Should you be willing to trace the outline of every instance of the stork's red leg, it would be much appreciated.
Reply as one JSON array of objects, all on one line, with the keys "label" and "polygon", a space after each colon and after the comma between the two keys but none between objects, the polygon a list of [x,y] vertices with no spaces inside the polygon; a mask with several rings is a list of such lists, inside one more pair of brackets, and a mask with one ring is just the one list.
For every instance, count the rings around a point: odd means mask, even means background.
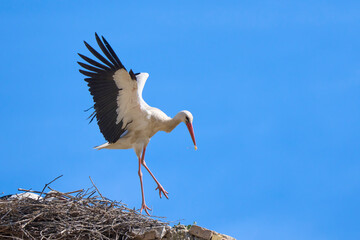
[{"label": "stork's red leg", "polygon": [[158,181],[150,170],[147,166],[145,162],[145,159],[144,159],[146,147],[144,147],[142,155],[141,160],[142,165],[144,166],[153,178],[158,186],[155,190],[159,190],[159,194],[160,198],[162,197],[161,193],[163,193],[166,198],[168,199],[168,195],[167,195],[168,193],[162,186]]},{"label": "stork's red leg", "polygon": [[150,208],[146,206],[145,201],[145,199],[143,187],[142,175],[141,168],[141,162],[142,162],[140,158],[139,159],[139,168],[138,173],[140,180],[141,185],[142,199],[142,205],[140,209],[140,213],[143,211],[141,210],[145,210],[146,213],[150,216],[149,212],[148,211],[148,210],[152,211],[151,210]]}]

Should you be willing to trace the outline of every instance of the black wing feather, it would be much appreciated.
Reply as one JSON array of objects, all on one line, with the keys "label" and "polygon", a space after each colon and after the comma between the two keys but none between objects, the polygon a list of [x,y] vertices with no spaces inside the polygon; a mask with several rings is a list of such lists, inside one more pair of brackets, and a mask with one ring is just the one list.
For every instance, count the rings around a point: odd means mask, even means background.
[{"label": "black wing feather", "polygon": [[117,70],[124,69],[126,70],[121,62],[107,41],[102,37],[103,43],[95,32],[96,40],[100,48],[109,61],[93,48],[86,42],[84,42],[89,51],[98,59],[103,63],[100,63],[92,59],[81,54],[78,55],[89,64],[78,62],[78,64],[86,70],[79,69],[79,72],[86,76],[85,81],[88,82],[89,89],[94,101],[94,112],[88,117],[91,118],[90,122],[96,117],[101,132],[107,141],[110,143],[116,142],[125,131],[128,124],[124,125],[122,120],[116,125],[117,115],[117,98],[121,89],[118,88],[113,78],[113,76]]},{"label": "black wing feather", "polygon": [[126,69],[119,59],[115,52],[113,50],[111,46],[110,45],[102,35],[102,39],[105,44],[105,45],[111,54],[118,63],[119,63],[120,67],[124,68],[126,71]]},{"label": "black wing feather", "polygon": [[108,66],[113,69],[115,69],[115,66],[107,60],[99,53],[94,49],[85,41],[84,42],[84,43],[90,52],[97,58],[102,62]]},{"label": "black wing feather", "polygon": [[109,70],[111,69],[106,66],[97,62],[94,60],[83,55],[79,53],[78,54],[79,56],[89,63],[93,65],[103,69],[105,70]]},{"label": "black wing feather", "polygon": [[117,61],[116,63],[116,61],[113,57],[109,52],[108,50],[101,41],[96,32],[95,34],[96,40],[98,44],[102,51],[106,56],[116,67],[121,68],[121,67]]},{"label": "black wing feather", "polygon": [[92,72],[86,71],[80,69],[79,72],[86,76],[88,76],[92,78],[98,78],[96,77],[101,76],[101,74],[96,72]]},{"label": "black wing feather", "polygon": [[88,70],[95,72],[104,72],[104,70],[97,68],[87,64],[81,62],[77,62],[79,65]]}]

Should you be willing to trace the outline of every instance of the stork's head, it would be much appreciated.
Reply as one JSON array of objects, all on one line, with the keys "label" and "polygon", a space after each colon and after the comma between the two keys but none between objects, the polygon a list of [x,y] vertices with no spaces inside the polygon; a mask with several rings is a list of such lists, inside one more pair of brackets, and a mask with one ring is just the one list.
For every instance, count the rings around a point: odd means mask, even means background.
[{"label": "stork's head", "polygon": [[181,121],[185,123],[188,129],[194,144],[195,150],[197,150],[197,148],[194,133],[192,122],[193,122],[193,116],[189,111],[185,110],[179,113]]}]

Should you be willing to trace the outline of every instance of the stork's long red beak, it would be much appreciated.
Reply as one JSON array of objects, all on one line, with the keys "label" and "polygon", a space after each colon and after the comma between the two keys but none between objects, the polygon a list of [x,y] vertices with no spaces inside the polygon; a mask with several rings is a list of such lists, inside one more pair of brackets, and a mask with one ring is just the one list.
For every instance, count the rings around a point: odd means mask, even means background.
[{"label": "stork's long red beak", "polygon": [[192,140],[194,144],[195,150],[197,150],[196,142],[195,139],[193,127],[192,123],[188,122],[189,123],[186,123],[188,129],[191,136]]}]

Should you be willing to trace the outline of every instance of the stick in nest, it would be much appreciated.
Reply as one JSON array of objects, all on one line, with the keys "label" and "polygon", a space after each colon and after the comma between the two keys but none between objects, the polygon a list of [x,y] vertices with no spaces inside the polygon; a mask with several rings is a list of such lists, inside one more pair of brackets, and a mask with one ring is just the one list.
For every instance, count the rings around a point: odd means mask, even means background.
[{"label": "stick in nest", "polygon": [[104,198],[94,183],[90,176],[89,177],[89,178],[92,183],[92,184],[99,194],[104,201]]},{"label": "stick in nest", "polygon": [[41,197],[47,186],[48,186],[55,181],[63,176],[64,175],[61,175],[57,177],[48,183],[46,184],[45,185],[39,196],[39,199]]}]

